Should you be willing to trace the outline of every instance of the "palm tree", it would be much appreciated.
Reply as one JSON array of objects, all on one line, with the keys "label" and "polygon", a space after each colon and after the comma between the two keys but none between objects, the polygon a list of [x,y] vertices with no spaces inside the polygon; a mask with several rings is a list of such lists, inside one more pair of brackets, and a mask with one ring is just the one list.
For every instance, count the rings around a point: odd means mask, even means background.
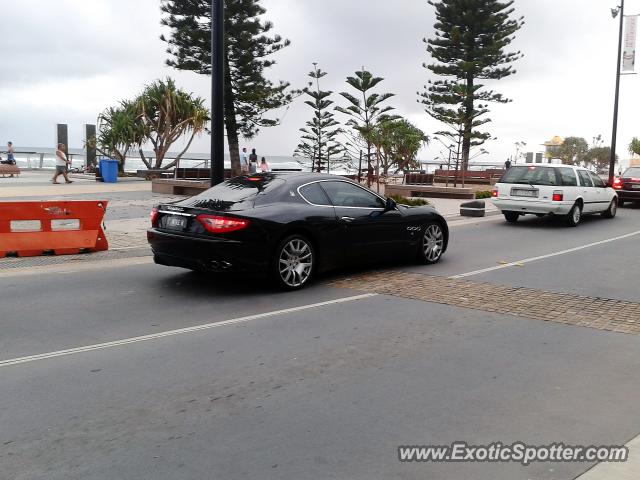
[{"label": "palm tree", "polygon": [[[201,134],[205,129],[210,117],[207,109],[202,98],[193,95],[177,88],[174,81],[170,78],[159,80],[147,86],[135,102],[145,139],[152,144],[155,155],[155,169],[168,169],[174,167],[188,150],[195,136]],[[163,166],[164,159],[171,146],[181,137],[186,134],[190,136],[185,148],[171,163]],[[151,169],[151,163],[140,150],[141,157],[146,166]]]}]

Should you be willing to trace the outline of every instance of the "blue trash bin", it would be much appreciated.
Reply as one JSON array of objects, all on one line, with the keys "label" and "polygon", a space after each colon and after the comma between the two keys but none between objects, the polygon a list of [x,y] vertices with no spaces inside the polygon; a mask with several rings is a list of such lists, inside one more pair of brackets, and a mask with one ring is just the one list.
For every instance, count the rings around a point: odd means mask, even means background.
[{"label": "blue trash bin", "polygon": [[102,159],[99,164],[100,174],[103,179],[104,183],[117,183],[118,173],[118,161],[113,159]]}]

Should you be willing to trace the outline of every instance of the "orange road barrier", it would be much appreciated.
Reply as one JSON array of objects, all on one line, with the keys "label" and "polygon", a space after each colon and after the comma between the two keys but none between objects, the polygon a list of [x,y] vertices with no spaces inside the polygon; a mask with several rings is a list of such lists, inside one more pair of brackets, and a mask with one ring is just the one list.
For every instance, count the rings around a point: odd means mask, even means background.
[{"label": "orange road barrier", "polygon": [[49,253],[64,255],[108,250],[108,243],[103,228],[103,220],[108,201],[52,201],[46,202],[26,201],[24,202],[0,202],[0,259],[10,254],[25,257],[38,256]]}]

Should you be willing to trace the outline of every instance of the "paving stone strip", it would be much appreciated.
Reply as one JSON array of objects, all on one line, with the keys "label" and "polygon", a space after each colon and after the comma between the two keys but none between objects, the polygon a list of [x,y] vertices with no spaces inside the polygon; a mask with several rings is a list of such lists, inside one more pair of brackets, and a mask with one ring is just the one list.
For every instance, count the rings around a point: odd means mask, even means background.
[{"label": "paving stone strip", "polygon": [[330,282],[332,286],[417,300],[522,317],[630,334],[640,334],[640,303],[611,299],[582,296],[576,294],[552,292],[520,287],[505,286],[395,271],[381,271],[343,278]]}]

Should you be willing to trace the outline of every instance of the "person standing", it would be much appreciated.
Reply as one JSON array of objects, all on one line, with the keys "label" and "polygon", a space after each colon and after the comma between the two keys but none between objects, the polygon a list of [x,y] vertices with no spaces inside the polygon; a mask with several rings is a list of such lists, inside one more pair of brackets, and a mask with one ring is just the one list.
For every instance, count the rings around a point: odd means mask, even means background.
[{"label": "person standing", "polygon": [[265,157],[262,157],[260,165],[260,169],[262,173],[266,173],[270,171],[270,168],[267,162]]},{"label": "person standing", "polygon": [[510,159],[507,159],[504,165],[505,169],[505,170],[509,170],[511,168],[512,164]]},{"label": "person standing", "polygon": [[56,152],[56,171],[51,181],[55,184],[60,184],[57,181],[58,175],[62,174],[67,184],[73,183],[68,177],[67,173],[68,167],[70,163],[65,152],[65,144],[59,143]]},{"label": "person standing", "polygon": [[8,142],[7,145],[7,163],[11,165],[15,165],[16,163],[14,155],[14,148],[12,142]]},{"label": "person standing", "polygon": [[249,172],[249,160],[247,151],[246,147],[242,149],[241,156],[241,171],[243,174]]},{"label": "person standing", "polygon": [[257,173],[258,165],[258,157],[256,153],[256,149],[252,149],[252,153],[249,155],[250,167],[250,173]]}]

